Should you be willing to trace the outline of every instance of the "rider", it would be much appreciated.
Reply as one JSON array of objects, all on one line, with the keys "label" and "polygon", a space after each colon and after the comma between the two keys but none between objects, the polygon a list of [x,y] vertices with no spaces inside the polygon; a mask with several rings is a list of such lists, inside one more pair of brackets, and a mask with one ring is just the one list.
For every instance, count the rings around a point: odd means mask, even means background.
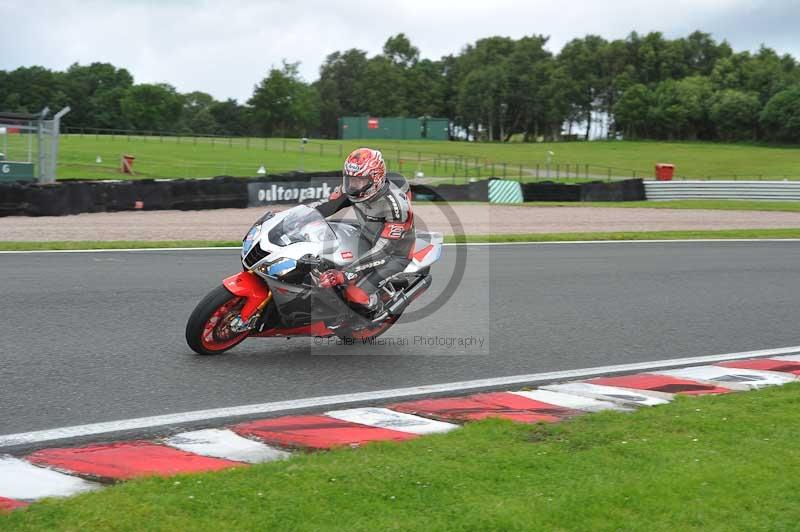
[{"label": "rider", "polygon": [[344,164],[342,186],[336,188],[326,201],[313,205],[323,216],[327,217],[349,206],[353,206],[363,235],[371,246],[369,250],[341,270],[329,269],[320,276],[320,285],[328,288],[347,283],[344,293],[345,299],[358,308],[375,315],[383,312],[383,300],[377,295],[379,282],[405,269],[413,252],[415,240],[415,233],[411,205],[407,195],[393,183],[386,179],[386,166],[380,151],[367,148],[358,148],[348,156]]}]

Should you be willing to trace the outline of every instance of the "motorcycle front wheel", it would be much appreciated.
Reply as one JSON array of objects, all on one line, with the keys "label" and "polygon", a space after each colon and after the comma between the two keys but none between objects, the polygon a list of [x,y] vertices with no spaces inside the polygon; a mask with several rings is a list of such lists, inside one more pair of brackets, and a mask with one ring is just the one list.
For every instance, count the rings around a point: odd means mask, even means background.
[{"label": "motorcycle front wheel", "polygon": [[224,286],[220,285],[213,290],[203,299],[197,305],[189,318],[186,327],[186,340],[190,348],[197,353],[203,355],[215,355],[223,353],[237,345],[249,336],[249,331],[239,332],[232,331],[230,327],[231,323],[240,313],[245,303],[245,299],[229,292]]}]

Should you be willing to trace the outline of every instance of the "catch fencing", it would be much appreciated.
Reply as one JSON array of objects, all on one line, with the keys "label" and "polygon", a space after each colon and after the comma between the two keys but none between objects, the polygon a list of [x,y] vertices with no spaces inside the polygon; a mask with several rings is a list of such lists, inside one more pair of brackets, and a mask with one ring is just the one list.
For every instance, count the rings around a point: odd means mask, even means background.
[{"label": "catch fencing", "polygon": [[644,186],[647,200],[709,199],[771,200],[800,200],[800,181],[714,181],[688,180],[686,181],[645,181]]}]

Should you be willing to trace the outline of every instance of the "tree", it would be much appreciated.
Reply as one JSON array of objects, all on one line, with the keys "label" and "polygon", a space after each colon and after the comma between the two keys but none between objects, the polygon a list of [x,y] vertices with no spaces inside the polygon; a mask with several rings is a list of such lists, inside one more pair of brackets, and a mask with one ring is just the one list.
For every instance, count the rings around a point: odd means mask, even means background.
[{"label": "tree", "polygon": [[199,134],[214,134],[218,132],[219,126],[212,113],[210,112],[209,107],[205,107],[194,114],[185,124],[185,125],[189,132]]},{"label": "tree", "polygon": [[552,54],[544,48],[549,38],[540,35],[521,38],[516,42],[514,50],[503,64],[508,78],[507,98],[502,103],[506,105],[502,118],[506,122],[502,125],[507,141],[513,133],[523,133],[526,140],[533,136],[539,136],[540,130],[546,127],[548,100],[548,83],[551,78],[553,63]]},{"label": "tree", "polygon": [[712,94],[712,86],[710,80],[703,76],[690,76],[676,82],[675,86],[678,100],[685,110],[686,118],[686,128],[681,137],[691,140],[712,138],[713,128],[710,123],[709,114],[710,102]]},{"label": "tree", "polygon": [[762,46],[756,54],[745,52],[730,55],[719,60],[714,67],[711,78],[716,90],[731,89],[757,93],[761,105],[765,105],[770,98],[779,92],[795,84],[800,82],[800,71],[795,60],[789,56],[780,57],[774,51],[769,48]]},{"label": "tree", "polygon": [[615,130],[623,132],[625,138],[635,139],[648,136],[651,119],[651,109],[653,105],[653,95],[644,84],[636,84],[627,88],[613,109]]},{"label": "tree", "polygon": [[223,135],[245,135],[253,132],[247,119],[247,113],[245,107],[241,105],[234,99],[228,99],[222,102],[215,102],[208,106],[208,111],[217,125],[216,133]]},{"label": "tree", "polygon": [[720,59],[730,56],[732,52],[730,45],[725,41],[719,44],[716,43],[710,34],[699,31],[694,31],[685,39],[681,39],[684,43],[684,60],[693,75],[700,75],[707,76],[711,75],[716,64]]},{"label": "tree", "polygon": [[40,66],[21,67],[9,72],[5,78],[4,86],[0,86],[0,105],[3,110],[15,112],[36,113],[47,107],[56,111],[67,105],[69,100],[64,81],[64,74],[60,72],[55,72]]},{"label": "tree", "polygon": [[339,117],[366,113],[366,107],[363,87],[367,66],[367,53],[361,50],[351,49],[344,52],[335,52],[327,56],[325,62],[320,66],[320,78],[314,85],[320,104],[320,124],[322,135],[334,138],[337,134],[337,121]]},{"label": "tree", "polygon": [[[497,67],[504,64],[508,56],[514,51],[515,40],[505,37],[490,37],[478,40],[474,45],[469,45],[464,48],[459,56],[449,56],[443,59],[443,64],[446,82],[449,86],[445,91],[445,108],[452,113],[450,117],[458,127],[471,128],[476,132],[480,122],[474,122],[472,118],[464,116],[462,112],[464,108],[463,102],[465,93],[469,90],[470,77],[474,72],[487,67]],[[494,102],[499,106],[501,102]]]},{"label": "tree", "polygon": [[592,123],[593,112],[602,102],[602,98],[609,83],[607,74],[604,69],[602,59],[607,43],[601,36],[589,35],[581,39],[575,39],[567,43],[558,55],[557,62],[564,72],[573,82],[567,95],[567,99],[572,107],[572,114],[580,117],[586,124],[585,139],[589,140]]},{"label": "tree", "polygon": [[[93,95],[90,100],[90,105],[91,113],[87,118],[87,125],[91,127],[113,129],[124,129],[131,128],[132,124],[124,114],[122,110],[122,101],[128,93],[129,88],[123,86],[119,86],[108,90],[100,91]],[[73,123],[70,117],[70,123]]]},{"label": "tree", "polygon": [[74,126],[85,127],[114,128],[124,127],[120,101],[129,88],[133,85],[133,76],[124,68],[116,68],[113,64],[96,62],[85,66],[76,63],[70,66],[64,76],[64,85],[71,109],[69,116],[69,123]]},{"label": "tree", "polygon": [[253,107],[256,129],[266,135],[306,136],[319,125],[318,102],[316,92],[299,78],[298,67],[300,63],[289,63],[284,61],[281,69],[272,68],[267,76],[257,85],[254,94],[247,103]]},{"label": "tree", "polygon": [[445,103],[444,80],[442,71],[443,67],[441,63],[425,59],[417,62],[404,72],[405,80],[406,104],[410,114],[414,116],[445,116]]},{"label": "tree", "polygon": [[403,116],[409,114],[406,100],[404,72],[403,68],[393,63],[386,57],[379,55],[368,60],[362,81],[363,101],[366,111],[370,114],[378,116]]},{"label": "tree", "polygon": [[472,72],[467,76],[462,84],[462,90],[459,95],[459,103],[460,113],[467,123],[473,125],[473,129],[477,130],[477,126],[482,125],[486,128],[487,140],[499,140],[500,130],[498,126],[501,112],[501,104],[505,102],[507,91],[507,79],[505,70],[499,64],[481,68]]},{"label": "tree", "polygon": [[404,33],[400,33],[395,36],[388,38],[383,47],[383,55],[395,65],[405,68],[409,68],[415,65],[419,59],[419,52],[418,48],[414,47]]},{"label": "tree", "polygon": [[726,89],[714,94],[710,109],[710,117],[721,140],[743,140],[755,138],[755,130],[757,126],[760,107],[757,95],[753,93],[747,93],[733,89]]},{"label": "tree", "polygon": [[183,94],[183,107],[181,113],[179,130],[196,133],[210,134],[215,133],[218,126],[214,118],[209,109],[215,102],[214,98],[209,94],[201,91],[194,91],[189,93]]},{"label": "tree", "polygon": [[800,84],[777,93],[769,100],[760,115],[760,124],[766,137],[774,140],[786,142],[800,142]]},{"label": "tree", "polygon": [[667,80],[659,84],[654,91],[654,99],[652,111],[652,131],[656,132],[657,136],[671,140],[686,138],[693,140],[710,137],[712,129],[708,118],[709,102],[712,93],[710,81],[702,76],[693,76],[679,81]]},{"label": "tree", "polygon": [[121,111],[124,119],[135,129],[151,131],[173,131],[177,129],[177,124],[180,117],[183,104],[183,99],[170,84],[139,84],[129,88],[121,102]]}]

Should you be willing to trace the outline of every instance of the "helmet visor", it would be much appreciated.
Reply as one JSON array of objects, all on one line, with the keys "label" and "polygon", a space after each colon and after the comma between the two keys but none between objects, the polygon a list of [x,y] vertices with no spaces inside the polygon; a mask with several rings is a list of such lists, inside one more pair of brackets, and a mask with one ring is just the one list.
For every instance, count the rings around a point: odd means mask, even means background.
[{"label": "helmet visor", "polygon": [[344,191],[348,195],[353,196],[357,196],[367,191],[372,184],[372,179],[368,176],[351,176],[345,174],[343,180]]}]

